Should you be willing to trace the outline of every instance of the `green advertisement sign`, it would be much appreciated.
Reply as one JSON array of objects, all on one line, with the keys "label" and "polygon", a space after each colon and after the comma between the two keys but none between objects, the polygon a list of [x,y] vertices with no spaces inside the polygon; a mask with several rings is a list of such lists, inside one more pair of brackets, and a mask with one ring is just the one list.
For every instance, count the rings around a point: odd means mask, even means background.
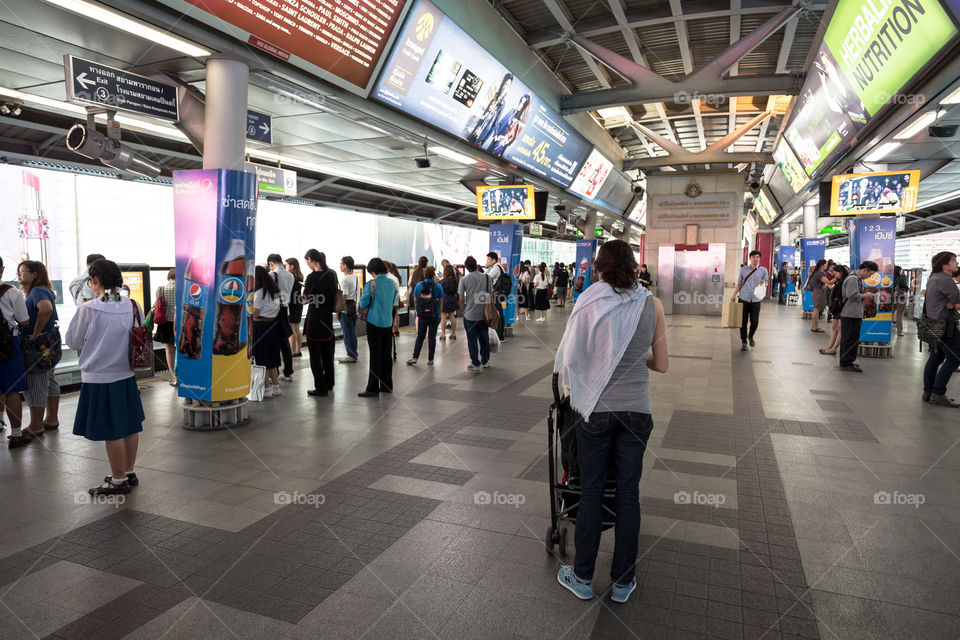
[{"label": "green advertisement sign", "polygon": [[839,225],[831,225],[820,229],[818,233],[822,235],[842,234],[847,232]]},{"label": "green advertisement sign", "polygon": [[825,43],[869,114],[873,116],[948,42],[956,35],[957,31],[952,21],[938,0],[840,0],[824,37]]}]

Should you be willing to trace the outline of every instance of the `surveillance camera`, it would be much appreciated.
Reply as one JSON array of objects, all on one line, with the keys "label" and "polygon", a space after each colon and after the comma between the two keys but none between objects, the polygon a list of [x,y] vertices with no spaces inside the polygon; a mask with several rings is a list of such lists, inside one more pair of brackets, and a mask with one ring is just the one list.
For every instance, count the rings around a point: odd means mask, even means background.
[{"label": "surveillance camera", "polygon": [[761,190],[762,184],[760,181],[754,180],[749,183],[749,188],[752,194],[758,194]]},{"label": "surveillance camera", "polygon": [[66,143],[68,148],[73,151],[88,158],[100,160],[104,164],[120,170],[126,170],[149,177],[158,177],[162,171],[161,165],[133,151],[116,140],[111,140],[95,130],[88,128],[87,124],[77,123],[67,132]]},{"label": "surveillance camera", "polygon": [[933,125],[928,128],[928,135],[932,138],[951,138],[957,135],[958,125]]},{"label": "surveillance camera", "polygon": [[415,161],[418,168],[422,169],[429,168],[431,165],[429,158],[416,158]]},{"label": "surveillance camera", "polygon": [[636,195],[638,198],[642,198],[645,192],[644,187],[638,184],[634,184],[633,187],[633,191]]}]

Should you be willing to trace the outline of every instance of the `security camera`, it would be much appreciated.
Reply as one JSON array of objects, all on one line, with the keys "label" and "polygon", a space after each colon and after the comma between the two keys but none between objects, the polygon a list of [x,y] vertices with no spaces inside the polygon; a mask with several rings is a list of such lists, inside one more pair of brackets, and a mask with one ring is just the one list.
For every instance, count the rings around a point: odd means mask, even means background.
[{"label": "security camera", "polygon": [[644,194],[645,190],[643,186],[639,184],[634,184],[633,187],[633,191],[636,195],[638,198],[642,198]]},{"label": "security camera", "polygon": [[933,125],[928,128],[928,135],[932,138],[951,138],[957,135],[958,125]]},{"label": "security camera", "polygon": [[762,185],[762,181],[754,180],[749,183],[749,188],[752,194],[757,194],[761,191]]},{"label": "security camera", "polygon": [[107,137],[97,131],[92,124],[92,116],[87,124],[77,123],[67,133],[66,144],[69,149],[88,158],[99,160],[106,165],[121,170],[129,171],[153,178],[158,177],[162,171],[161,166],[157,163],[123,145],[119,140]]},{"label": "security camera", "polygon": [[416,158],[415,160],[417,168],[423,169],[432,167],[429,158],[423,157],[425,158]]}]

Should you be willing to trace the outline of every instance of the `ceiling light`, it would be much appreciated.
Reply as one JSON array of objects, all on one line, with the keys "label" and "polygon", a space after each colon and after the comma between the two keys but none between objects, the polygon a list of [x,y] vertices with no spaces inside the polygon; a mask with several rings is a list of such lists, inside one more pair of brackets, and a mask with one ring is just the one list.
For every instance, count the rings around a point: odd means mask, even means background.
[{"label": "ceiling light", "polygon": [[211,55],[211,52],[179,38],[170,35],[166,32],[140,22],[131,19],[121,14],[84,0],[44,0],[48,3],[88,18],[127,32],[183,54],[194,57],[205,57]]},{"label": "ceiling light", "polygon": [[958,87],[945,97],[940,100],[940,104],[960,104],[960,87]]},{"label": "ceiling light", "polygon": [[898,142],[886,142],[876,147],[868,154],[863,159],[864,162],[879,162],[885,158],[902,145]]},{"label": "ceiling light", "polygon": [[917,210],[938,204],[942,202],[948,201],[956,197],[960,196],[960,190],[957,190],[938,196],[929,199],[918,203],[916,207]]},{"label": "ceiling light", "polygon": [[446,158],[466,165],[473,165],[477,162],[474,158],[440,146],[430,146],[429,151]]},{"label": "ceiling light", "polygon": [[923,114],[907,126],[894,135],[894,140],[909,140],[926,128],[930,124],[936,120],[938,115],[936,109]]}]

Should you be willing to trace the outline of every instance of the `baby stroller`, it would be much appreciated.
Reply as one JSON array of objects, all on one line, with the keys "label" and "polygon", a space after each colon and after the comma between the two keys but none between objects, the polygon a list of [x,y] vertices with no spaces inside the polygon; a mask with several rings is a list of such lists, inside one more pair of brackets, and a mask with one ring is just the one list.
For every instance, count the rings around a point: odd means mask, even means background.
[{"label": "baby stroller", "polygon": [[[545,541],[546,551],[552,555],[555,546],[560,557],[566,557],[568,528],[560,528],[561,521],[567,521],[575,525],[581,495],[575,424],[578,414],[571,408],[569,396],[562,397],[559,388],[559,374],[555,372],[552,377],[554,402],[550,407],[548,417],[548,437],[549,481],[551,509],[551,523],[546,532]],[[603,531],[615,525],[616,460],[614,448],[611,447],[607,478],[603,496],[602,525]]]}]

